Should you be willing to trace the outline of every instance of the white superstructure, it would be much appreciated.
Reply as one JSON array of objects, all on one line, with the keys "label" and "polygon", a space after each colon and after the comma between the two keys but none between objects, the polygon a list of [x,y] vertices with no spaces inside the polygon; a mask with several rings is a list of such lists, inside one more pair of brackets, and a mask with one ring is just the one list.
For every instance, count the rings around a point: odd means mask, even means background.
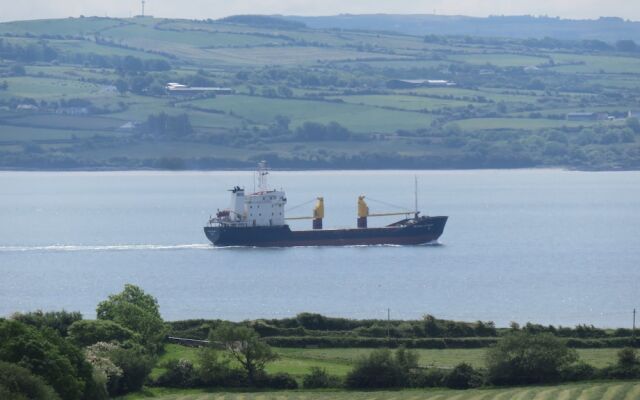
[{"label": "white superstructure", "polygon": [[218,212],[216,218],[211,218],[210,223],[216,223],[224,225],[245,226],[280,226],[285,225],[285,212],[284,208],[287,201],[284,191],[280,191],[269,189],[267,182],[268,169],[265,162],[261,162],[257,171],[258,177],[258,191],[250,194],[246,194],[244,189],[237,186],[231,190],[231,203],[229,208]]}]

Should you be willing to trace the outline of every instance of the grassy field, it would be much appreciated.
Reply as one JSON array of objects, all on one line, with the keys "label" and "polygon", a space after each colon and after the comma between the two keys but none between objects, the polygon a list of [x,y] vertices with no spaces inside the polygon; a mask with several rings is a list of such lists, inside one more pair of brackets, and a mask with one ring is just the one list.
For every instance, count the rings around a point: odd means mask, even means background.
[{"label": "grassy field", "polygon": [[470,54],[450,56],[449,59],[460,61],[472,64],[485,65],[492,65],[500,67],[526,67],[541,64],[547,61],[545,58],[525,55],[497,53],[492,54],[476,53],[472,53]]},{"label": "grassy field", "polygon": [[453,122],[463,130],[478,130],[501,129],[520,129],[525,130],[547,128],[572,127],[587,126],[607,123],[607,121],[574,121],[545,119],[519,118],[476,118],[472,119],[460,120]]},{"label": "grassy field", "polygon": [[[341,376],[345,376],[351,369],[357,359],[370,353],[372,349],[355,348],[345,349],[315,349],[293,348],[275,348],[280,358],[267,366],[267,371],[271,373],[286,372],[301,380],[304,375],[308,373],[310,368],[314,366],[325,368],[333,374]],[[415,349],[419,356],[419,364],[424,367],[434,367],[448,369],[463,362],[469,363],[476,368],[483,368],[486,349]],[[615,362],[618,349],[577,349],[580,359],[598,368],[606,366]],[[170,359],[187,359],[197,363],[198,349],[171,344],[166,346],[166,352],[160,360],[159,365]],[[151,375],[156,378],[163,370],[157,367]]]},{"label": "grassy field", "polygon": [[220,96],[214,99],[200,100],[189,103],[197,107],[208,109],[220,110],[240,116],[249,121],[262,124],[271,124],[278,115],[283,115],[291,118],[291,126],[296,127],[306,122],[328,123],[334,121],[356,132],[368,133],[381,132],[393,132],[398,129],[415,129],[428,126],[432,119],[429,115],[419,113],[381,109],[372,106],[353,104],[346,104],[322,101],[287,99],[277,99],[261,97],[240,96]]},{"label": "grassy field", "polygon": [[443,99],[426,97],[399,95],[364,95],[360,96],[357,95],[353,96],[348,96],[336,97],[347,103],[367,105],[378,107],[388,107],[402,109],[409,111],[431,110],[449,107],[465,107],[474,103],[470,101],[451,99]]},{"label": "grassy field", "polygon": [[151,398],[162,400],[348,400],[381,400],[385,399],[406,400],[536,400],[637,400],[640,396],[640,382],[631,381],[629,382],[593,382],[561,385],[557,386],[539,386],[497,389],[480,389],[461,391],[442,389],[388,391],[369,391],[365,392],[347,391],[299,391],[243,393],[208,392],[201,390],[161,390],[155,389],[127,396],[128,400]]}]

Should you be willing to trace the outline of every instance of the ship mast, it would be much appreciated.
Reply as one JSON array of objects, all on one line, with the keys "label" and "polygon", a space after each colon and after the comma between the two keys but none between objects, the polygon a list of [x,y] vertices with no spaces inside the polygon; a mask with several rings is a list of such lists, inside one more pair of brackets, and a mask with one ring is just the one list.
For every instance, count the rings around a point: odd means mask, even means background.
[{"label": "ship mast", "polygon": [[415,200],[414,206],[415,214],[415,218],[418,218],[419,213],[418,208],[418,184],[417,175],[414,175],[414,202]]},{"label": "ship mast", "polygon": [[269,172],[267,166],[266,161],[261,161],[258,165],[258,188],[260,192],[263,192],[268,191],[267,176]]}]

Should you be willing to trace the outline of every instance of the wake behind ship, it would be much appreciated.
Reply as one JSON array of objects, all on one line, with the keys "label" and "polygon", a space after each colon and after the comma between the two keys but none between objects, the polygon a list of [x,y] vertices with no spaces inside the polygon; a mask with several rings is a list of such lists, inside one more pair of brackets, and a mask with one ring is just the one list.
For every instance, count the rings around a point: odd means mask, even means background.
[{"label": "wake behind ship", "polygon": [[[426,244],[435,241],[442,235],[448,216],[420,216],[418,210],[412,212],[371,214],[365,200],[365,195],[358,198],[358,210],[357,229],[323,229],[324,201],[320,196],[313,211],[313,216],[286,218],[284,208],[287,201],[284,191],[270,190],[267,185],[268,172],[265,163],[261,162],[258,171],[258,192],[245,195],[245,190],[236,185],[231,191],[231,207],[218,211],[215,218],[211,218],[204,228],[205,235],[216,246],[288,247],[295,246],[328,246],[392,244],[399,245],[409,245]],[[412,215],[384,227],[367,227],[369,216]],[[285,221],[294,219],[312,219],[312,230],[292,231]]]}]

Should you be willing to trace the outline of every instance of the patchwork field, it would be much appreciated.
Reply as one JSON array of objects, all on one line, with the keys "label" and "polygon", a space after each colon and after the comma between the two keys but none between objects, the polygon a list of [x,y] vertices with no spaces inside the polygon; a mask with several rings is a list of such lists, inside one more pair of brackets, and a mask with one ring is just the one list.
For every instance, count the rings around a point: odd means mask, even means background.
[{"label": "patchwork field", "polygon": [[[341,168],[378,168],[382,162],[388,168],[499,168],[559,166],[589,169],[640,169],[640,125],[633,116],[640,115],[640,52],[618,50],[615,43],[567,41],[536,43],[514,38],[482,38],[439,35],[419,36],[367,30],[314,29],[275,17],[222,20],[184,20],[157,18],[85,18],[21,21],[0,24],[0,168],[41,165],[62,165],[146,168],[158,157],[183,160],[175,164],[214,169],[232,162],[250,168],[256,157],[268,157],[275,167],[328,168],[339,160]],[[232,94],[195,93],[176,95],[165,90],[169,81],[195,87],[229,88]],[[605,113],[611,121],[567,121],[565,115],[572,112]],[[325,129],[333,122],[346,131],[336,137]],[[415,82],[441,79],[452,83],[445,87]],[[162,118],[166,129],[148,126],[154,118]],[[202,157],[219,158],[219,163],[197,164]],[[297,130],[307,122],[311,131],[300,135]],[[560,138],[562,144],[549,147],[545,143]],[[170,121],[186,121],[179,128]]]}]

